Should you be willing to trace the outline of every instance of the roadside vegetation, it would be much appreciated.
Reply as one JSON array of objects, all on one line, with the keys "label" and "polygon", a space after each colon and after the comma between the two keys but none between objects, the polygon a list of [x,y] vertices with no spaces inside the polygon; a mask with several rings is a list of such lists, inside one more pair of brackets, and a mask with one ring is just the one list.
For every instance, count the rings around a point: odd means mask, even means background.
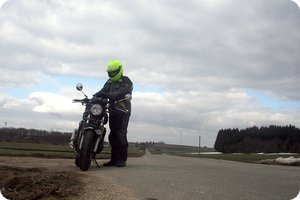
[{"label": "roadside vegetation", "polygon": [[300,153],[300,129],[295,127],[291,125],[287,126],[278,126],[272,125],[268,127],[262,127],[258,128],[256,126],[240,130],[236,128],[237,129],[223,129],[219,131],[216,140],[214,147],[217,151],[225,153],[261,153],[259,152],[268,153]]}]

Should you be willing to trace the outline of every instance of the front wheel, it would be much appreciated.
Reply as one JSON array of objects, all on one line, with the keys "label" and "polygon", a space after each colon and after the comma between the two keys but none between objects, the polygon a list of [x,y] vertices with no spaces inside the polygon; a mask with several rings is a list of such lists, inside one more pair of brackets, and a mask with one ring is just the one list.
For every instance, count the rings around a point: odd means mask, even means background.
[{"label": "front wheel", "polygon": [[80,159],[78,155],[76,155],[75,162],[76,167],[79,167]]},{"label": "front wheel", "polygon": [[87,132],[85,133],[79,157],[80,157],[79,166],[82,171],[86,171],[89,169],[91,162],[93,158],[93,151],[92,153],[94,146],[94,132],[91,130],[87,130]]}]

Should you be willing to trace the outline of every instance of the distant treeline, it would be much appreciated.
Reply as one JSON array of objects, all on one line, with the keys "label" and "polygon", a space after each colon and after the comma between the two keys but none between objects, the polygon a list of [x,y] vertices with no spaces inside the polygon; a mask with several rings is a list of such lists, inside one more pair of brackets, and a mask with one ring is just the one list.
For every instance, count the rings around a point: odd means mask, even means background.
[{"label": "distant treeline", "polygon": [[300,129],[295,127],[291,125],[287,126],[280,126],[270,125],[272,126],[259,128],[257,127],[252,127],[241,130],[237,129],[223,129],[219,131],[216,140],[214,147],[216,151],[227,153],[261,153],[259,152],[268,153],[300,153]]},{"label": "distant treeline", "polygon": [[54,131],[48,132],[50,131],[32,129],[18,128],[0,128],[0,141],[3,142],[23,142],[42,143],[47,144],[64,145],[68,143],[72,133]]}]

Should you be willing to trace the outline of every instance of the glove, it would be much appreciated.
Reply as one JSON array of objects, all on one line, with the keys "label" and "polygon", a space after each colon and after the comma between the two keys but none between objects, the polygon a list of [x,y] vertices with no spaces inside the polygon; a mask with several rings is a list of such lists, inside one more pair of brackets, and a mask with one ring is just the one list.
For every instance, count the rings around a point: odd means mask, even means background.
[{"label": "glove", "polygon": [[91,100],[93,103],[94,103],[99,100],[97,96],[93,96]]},{"label": "glove", "polygon": [[98,95],[104,98],[108,98],[110,96],[108,94],[104,92],[100,92],[99,94],[98,92]]}]

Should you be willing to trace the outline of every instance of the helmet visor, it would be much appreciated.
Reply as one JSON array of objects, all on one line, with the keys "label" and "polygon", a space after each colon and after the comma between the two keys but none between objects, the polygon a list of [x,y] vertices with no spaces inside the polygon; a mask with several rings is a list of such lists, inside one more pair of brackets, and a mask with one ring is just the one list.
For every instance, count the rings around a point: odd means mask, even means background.
[{"label": "helmet visor", "polygon": [[108,76],[111,78],[115,77],[120,71],[121,70],[121,66],[120,65],[118,69],[114,71],[108,72]]}]

